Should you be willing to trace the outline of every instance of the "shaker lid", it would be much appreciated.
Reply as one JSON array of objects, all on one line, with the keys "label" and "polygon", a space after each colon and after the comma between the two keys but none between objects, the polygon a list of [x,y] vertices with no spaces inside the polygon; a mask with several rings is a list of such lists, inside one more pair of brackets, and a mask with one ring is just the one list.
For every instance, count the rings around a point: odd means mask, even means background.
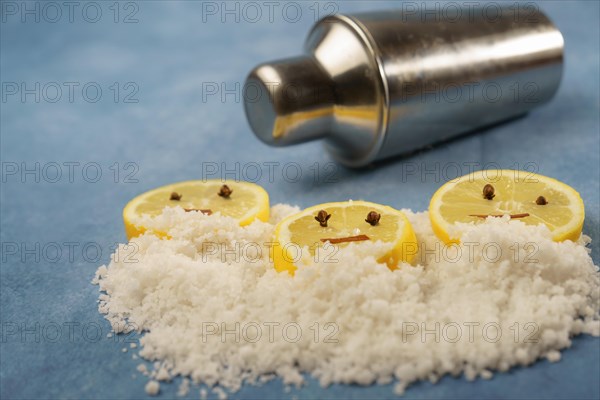
[{"label": "shaker lid", "polygon": [[331,125],[331,118],[333,114],[333,86],[328,76],[311,56],[303,56],[259,65],[249,74],[244,85],[243,95],[246,115],[252,129],[258,138],[269,145],[278,146],[284,146],[321,138],[327,135]]}]

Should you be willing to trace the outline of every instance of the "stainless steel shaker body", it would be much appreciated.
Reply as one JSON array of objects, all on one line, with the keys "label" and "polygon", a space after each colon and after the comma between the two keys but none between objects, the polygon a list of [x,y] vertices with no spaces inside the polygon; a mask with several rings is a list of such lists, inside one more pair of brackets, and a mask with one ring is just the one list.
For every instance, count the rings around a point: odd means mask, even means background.
[{"label": "stainless steel shaker body", "polygon": [[492,16],[480,9],[464,9],[452,16],[421,12],[405,13],[392,11],[352,15],[335,15],[319,21],[308,35],[303,56],[259,65],[249,74],[244,87],[244,99],[247,118],[255,134],[267,144],[283,146],[319,138],[325,138],[327,148],[334,158],[347,166],[363,166],[376,160],[413,151],[456,135],[520,115],[549,100],[557,91],[562,75],[563,53],[563,39],[561,34],[545,15],[535,9],[525,13],[503,8]]}]

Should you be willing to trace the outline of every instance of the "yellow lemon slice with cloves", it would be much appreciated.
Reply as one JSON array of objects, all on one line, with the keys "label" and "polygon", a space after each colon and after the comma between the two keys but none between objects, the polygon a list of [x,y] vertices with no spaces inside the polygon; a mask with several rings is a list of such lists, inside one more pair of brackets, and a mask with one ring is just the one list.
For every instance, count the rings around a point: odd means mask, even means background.
[{"label": "yellow lemon slice with cloves", "polygon": [[458,178],[445,184],[437,190],[430,201],[429,214],[433,229],[437,236],[446,243],[457,243],[460,239],[458,233],[449,233],[455,223],[461,222],[465,223],[482,221],[488,216],[499,216],[508,215],[512,218],[517,218],[529,225],[544,224],[550,229],[554,241],[577,240],[581,234],[584,220],[584,204],[578,192],[571,187],[555,179],[526,171],[512,170],[481,170]]},{"label": "yellow lemon slice with cloves", "polygon": [[176,183],[160,187],[141,194],[130,201],[123,210],[123,218],[128,239],[138,236],[145,232],[146,228],[135,223],[143,213],[152,216],[159,215],[166,206],[180,206],[187,211],[196,211],[208,214],[218,212],[222,215],[237,219],[242,226],[247,225],[255,220],[268,221],[269,217],[269,197],[266,191],[260,186],[252,183],[241,181],[224,182],[220,180],[195,180]]},{"label": "yellow lemon slice with cloves", "polygon": [[384,254],[376,255],[379,262],[386,263],[390,269],[395,269],[400,262],[411,262],[417,250],[417,242],[413,228],[404,213],[391,207],[364,201],[350,201],[320,204],[306,209],[282,220],[275,228],[275,238],[272,250],[274,266],[278,272],[287,271],[293,274],[296,269],[295,263],[301,261],[299,251],[308,250],[309,256],[314,257],[318,248],[328,242],[336,246],[346,246],[350,243],[364,241],[380,241],[390,244]]}]

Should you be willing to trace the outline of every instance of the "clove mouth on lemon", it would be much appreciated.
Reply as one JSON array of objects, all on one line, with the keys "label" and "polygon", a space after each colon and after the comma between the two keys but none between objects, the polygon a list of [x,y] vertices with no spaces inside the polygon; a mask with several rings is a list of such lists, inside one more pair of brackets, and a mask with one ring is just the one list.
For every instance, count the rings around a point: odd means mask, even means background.
[{"label": "clove mouth on lemon", "polygon": [[331,244],[344,247],[353,242],[370,241],[374,242],[380,241],[388,245],[384,253],[377,255],[379,262],[386,263],[389,268],[393,270],[402,262],[410,263],[413,259],[417,249],[417,242],[415,233],[408,219],[402,212],[391,207],[364,201],[350,201],[320,204],[306,209],[284,219],[275,227],[274,242],[272,249],[272,256],[275,269],[280,272],[286,271],[293,275],[301,258],[292,252],[308,250],[308,254],[299,255],[314,257],[318,248],[325,244]]},{"label": "clove mouth on lemon", "polygon": [[[224,216],[228,216],[238,220],[241,226],[248,225],[255,220],[268,221],[270,211],[268,193],[259,185],[243,181],[224,182],[220,180],[192,180],[172,184],[160,187],[141,194],[130,201],[123,210],[123,217],[127,238],[131,239],[144,233],[148,229],[139,223],[140,217],[144,215],[155,216],[161,214],[165,207],[174,207],[179,206],[190,212],[201,212],[207,214],[219,213]],[[159,236],[166,236],[165,232],[153,232]]]},{"label": "clove mouth on lemon", "polygon": [[581,234],[585,215],[584,204],[578,192],[571,187],[555,179],[526,171],[510,170],[483,170],[471,173],[446,183],[437,190],[430,201],[429,214],[433,230],[440,239],[446,243],[459,243],[461,233],[454,230],[457,223],[476,223],[487,217],[499,217],[507,215],[513,219],[518,219],[528,225],[545,225],[551,232],[554,241],[577,240]]}]

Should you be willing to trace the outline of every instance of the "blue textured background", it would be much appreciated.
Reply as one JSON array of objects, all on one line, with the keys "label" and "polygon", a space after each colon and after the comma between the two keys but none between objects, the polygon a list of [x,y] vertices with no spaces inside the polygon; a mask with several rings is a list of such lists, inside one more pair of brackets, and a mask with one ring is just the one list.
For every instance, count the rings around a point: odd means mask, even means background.
[{"label": "blue textured background", "polygon": [[[83,19],[86,3],[78,3],[71,23],[66,12],[54,24],[55,10],[42,8],[39,23],[30,14],[24,23],[4,7],[9,3],[34,9],[36,3],[3,2],[0,63],[4,97],[1,104],[1,156],[3,167],[1,198],[1,233],[2,249],[0,317],[2,324],[0,372],[1,398],[144,398],[144,380],[134,369],[139,362],[122,353],[125,337],[105,338],[110,326],[96,311],[97,288],[89,284],[98,265],[107,262],[113,243],[125,240],[120,213],[127,200],[150,188],[175,181],[203,177],[202,165],[231,168],[249,162],[279,162],[271,182],[264,167],[262,180],[274,203],[285,202],[306,206],[325,201],[359,198],[425,211],[429,197],[444,180],[445,165],[468,162],[507,168],[535,166],[539,172],[569,183],[581,193],[586,205],[585,232],[593,238],[592,255],[599,263],[599,35],[600,8],[596,1],[538,3],[561,29],[566,41],[566,68],[561,88],[552,102],[514,122],[444,144],[426,152],[359,172],[333,168],[318,142],[286,149],[271,149],[254,138],[246,124],[239,94],[202,96],[207,83],[225,84],[235,90],[251,67],[257,63],[298,53],[317,9],[323,14],[335,3],[299,3],[301,14],[294,24],[282,17],[283,3],[279,3],[270,22],[265,4],[260,3],[263,14],[255,24],[253,10],[240,8],[239,23],[232,14],[220,18],[224,7],[235,8],[237,3],[211,3],[219,9],[217,16],[204,13],[201,2],[151,2],[119,3],[118,23],[114,23],[114,2],[96,2],[103,14],[95,24]],[[600,341],[596,338],[578,337],[559,363],[538,362],[535,366],[496,375],[493,380],[468,383],[461,379],[445,378],[437,385],[421,383],[409,388],[405,398],[600,398]],[[322,390],[315,382],[286,394],[277,380],[261,388],[245,387],[232,398],[393,398],[392,386],[357,387],[341,385]],[[12,83],[34,86],[36,82],[47,89],[38,103],[33,96],[7,95]],[[337,5],[340,12],[389,8],[399,3],[348,2]],[[91,81],[102,87],[102,96],[95,104],[82,96],[82,86]],[[39,163],[39,183],[34,174],[9,174],[11,168],[34,168]],[[282,176],[283,166],[299,164],[303,176],[294,182],[294,167]],[[53,104],[54,93],[49,81],[63,86],[62,98]],[[177,385],[162,385],[162,397],[174,397]],[[64,82],[79,82],[71,103]],[[70,183],[65,162],[78,162]],[[53,184],[55,162],[62,166],[62,178]],[[137,103],[123,102],[135,86]],[[116,81],[121,89],[116,99],[110,86]],[[71,260],[68,253],[68,242],[77,243]],[[123,23],[125,16],[133,12],[136,23]],[[86,8],[85,17],[93,20],[95,9]],[[287,9],[287,19],[296,19],[294,9]],[[442,171],[441,176],[420,173],[427,170]],[[93,183],[97,166],[103,175]],[[198,398],[195,388],[188,397]],[[66,323],[73,323],[72,336]]]}]

